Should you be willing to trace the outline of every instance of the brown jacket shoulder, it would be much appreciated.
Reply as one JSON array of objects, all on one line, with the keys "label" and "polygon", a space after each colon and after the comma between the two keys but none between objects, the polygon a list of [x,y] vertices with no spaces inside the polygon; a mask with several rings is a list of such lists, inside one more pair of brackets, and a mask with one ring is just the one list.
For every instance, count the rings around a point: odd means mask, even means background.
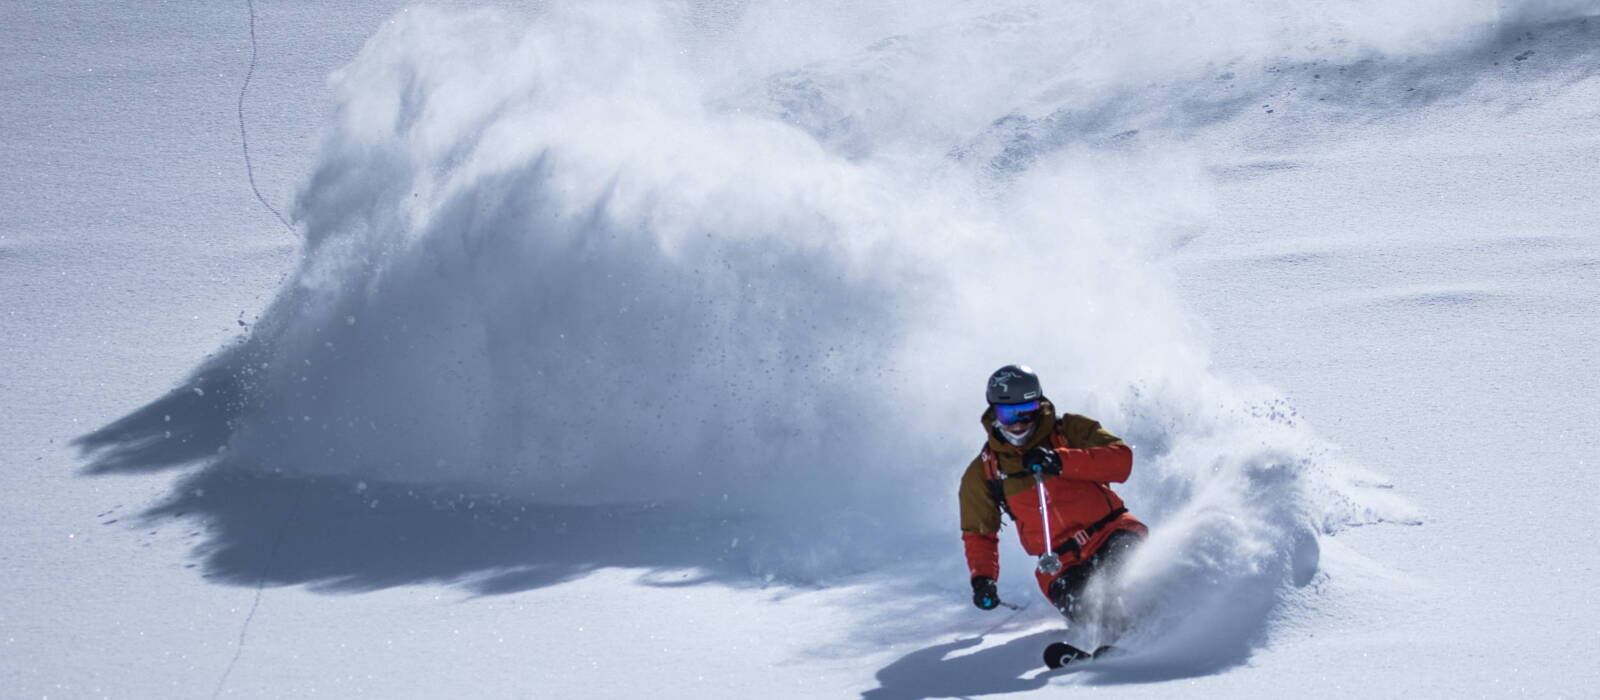
[{"label": "brown jacket shoulder", "polygon": [[1057,427],[1063,434],[1069,448],[1085,448],[1102,447],[1126,444],[1121,439],[1101,426],[1099,422],[1087,417],[1071,413],[1063,414],[1058,418]]}]

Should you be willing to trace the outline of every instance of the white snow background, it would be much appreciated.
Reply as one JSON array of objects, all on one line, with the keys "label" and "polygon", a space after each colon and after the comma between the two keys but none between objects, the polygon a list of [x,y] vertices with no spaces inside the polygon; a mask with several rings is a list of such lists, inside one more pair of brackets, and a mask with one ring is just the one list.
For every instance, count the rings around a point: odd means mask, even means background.
[{"label": "white snow background", "polygon": [[[1174,3],[555,3],[486,8],[461,3],[0,5],[0,326],[1,476],[0,695],[7,697],[609,697],[621,695],[916,698],[1064,692],[1136,695],[1586,696],[1599,678],[1600,608],[1586,597],[1596,572],[1597,343],[1600,339],[1600,7],[1588,2],[1232,2]],[[1117,489],[1154,530],[1124,584],[1150,611],[1122,659],[1044,673],[1038,652],[1065,633],[1042,601],[1017,614],[972,610],[955,519],[954,482],[981,442],[982,379],[1008,361],[1033,364],[1058,405],[1096,417],[1136,446],[1134,478]],[[1021,604],[1039,595],[1008,530],[1001,594]]]}]

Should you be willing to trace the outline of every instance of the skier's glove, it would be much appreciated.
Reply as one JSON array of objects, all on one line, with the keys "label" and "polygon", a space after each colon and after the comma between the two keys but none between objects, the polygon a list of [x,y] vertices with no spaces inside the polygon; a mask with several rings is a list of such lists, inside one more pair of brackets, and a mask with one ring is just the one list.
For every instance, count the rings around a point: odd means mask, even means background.
[{"label": "skier's glove", "polygon": [[971,580],[973,591],[973,602],[976,607],[985,610],[992,610],[999,606],[1000,602],[995,581],[989,577],[978,576]]},{"label": "skier's glove", "polygon": [[1058,475],[1062,472],[1061,456],[1057,451],[1044,445],[1040,445],[1033,448],[1024,455],[1023,463],[1025,468],[1033,474]]}]

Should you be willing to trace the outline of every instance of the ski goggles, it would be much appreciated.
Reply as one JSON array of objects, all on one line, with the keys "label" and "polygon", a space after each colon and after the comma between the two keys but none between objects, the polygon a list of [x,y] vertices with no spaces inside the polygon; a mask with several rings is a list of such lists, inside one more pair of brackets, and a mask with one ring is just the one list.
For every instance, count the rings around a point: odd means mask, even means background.
[{"label": "ski goggles", "polygon": [[1036,400],[1018,404],[998,404],[994,406],[997,419],[1004,425],[1010,425],[1030,421],[1036,418],[1040,408],[1040,402]]}]

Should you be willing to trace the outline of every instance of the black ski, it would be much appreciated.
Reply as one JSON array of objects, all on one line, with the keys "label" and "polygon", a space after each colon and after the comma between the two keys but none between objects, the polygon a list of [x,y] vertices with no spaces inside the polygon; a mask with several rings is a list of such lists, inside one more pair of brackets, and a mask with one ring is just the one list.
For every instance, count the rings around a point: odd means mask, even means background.
[{"label": "black ski", "polygon": [[1047,668],[1056,669],[1067,665],[1102,658],[1111,657],[1124,653],[1121,648],[1109,645],[1100,646],[1094,653],[1087,652],[1064,642],[1055,642],[1046,647],[1043,656]]},{"label": "black ski", "polygon": [[1064,642],[1055,642],[1046,647],[1043,656],[1046,667],[1053,669],[1059,668],[1072,663],[1092,659],[1093,655]]}]

